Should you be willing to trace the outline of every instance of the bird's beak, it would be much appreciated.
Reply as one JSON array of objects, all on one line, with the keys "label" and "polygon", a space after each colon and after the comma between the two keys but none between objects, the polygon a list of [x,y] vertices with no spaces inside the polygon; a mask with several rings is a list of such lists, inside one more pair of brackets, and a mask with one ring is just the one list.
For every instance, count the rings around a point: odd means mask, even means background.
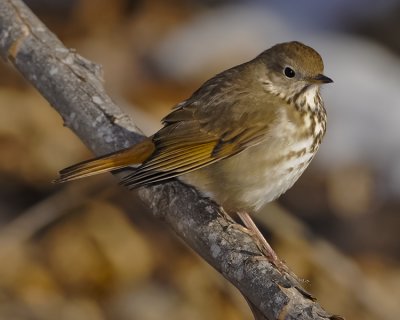
[{"label": "bird's beak", "polygon": [[318,75],[312,78],[312,82],[316,83],[317,84],[321,84],[332,83],[333,81],[332,79],[322,74],[318,74]]}]

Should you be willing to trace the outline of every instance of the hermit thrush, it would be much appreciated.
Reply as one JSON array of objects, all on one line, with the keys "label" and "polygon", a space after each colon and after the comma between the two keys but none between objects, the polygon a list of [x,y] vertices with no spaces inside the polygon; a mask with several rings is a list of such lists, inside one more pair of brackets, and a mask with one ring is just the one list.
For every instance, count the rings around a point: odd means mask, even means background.
[{"label": "hermit thrush", "polygon": [[123,185],[134,188],[160,182],[175,177],[195,187],[201,192],[223,206],[225,210],[238,213],[245,225],[259,236],[271,261],[276,263],[277,257],[259,232],[248,213],[256,212],[266,203],[275,199],[292,186],[310,163],[318,149],[326,129],[326,114],[319,90],[321,84],[333,82],[323,74],[323,61],[315,50],[299,42],[289,42],[276,45],[263,52],[253,60],[224,71],[207,81],[188,99],[177,105],[172,112],[163,119],[164,127],[151,137],[133,147],[75,165],[61,171],[58,183],[127,167],[137,168],[134,172],[121,181]]}]

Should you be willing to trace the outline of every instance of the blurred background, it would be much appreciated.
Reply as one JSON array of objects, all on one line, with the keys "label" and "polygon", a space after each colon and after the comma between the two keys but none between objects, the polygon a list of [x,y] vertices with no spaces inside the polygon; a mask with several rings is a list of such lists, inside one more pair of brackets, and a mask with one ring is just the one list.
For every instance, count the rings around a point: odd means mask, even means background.
[{"label": "blurred background", "polygon": [[[323,93],[328,114],[328,132],[318,155],[299,182],[276,203],[267,207],[257,217],[257,221],[280,256],[304,281],[305,287],[314,294],[328,311],[353,319],[397,319],[400,312],[400,93],[400,1],[332,0],[289,1],[157,0],[28,0],[27,4],[67,46],[103,66],[106,87],[111,96],[135,121],[144,132],[151,134],[160,127],[159,120],[207,79],[222,70],[245,61],[278,42],[299,40],[315,48],[324,57],[326,74],[336,82],[324,88]],[[118,320],[139,319],[252,319],[247,305],[235,288],[179,241],[165,225],[152,217],[135,195],[118,186],[115,179],[108,175],[62,185],[51,184],[59,169],[91,156],[90,152],[63,124],[61,119],[45,100],[8,65],[0,60],[0,319]]]}]

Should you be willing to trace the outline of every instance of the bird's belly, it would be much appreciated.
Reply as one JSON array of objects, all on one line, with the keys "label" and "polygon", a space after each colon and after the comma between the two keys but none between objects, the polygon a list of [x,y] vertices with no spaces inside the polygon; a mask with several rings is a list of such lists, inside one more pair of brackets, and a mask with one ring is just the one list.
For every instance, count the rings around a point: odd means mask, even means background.
[{"label": "bird's belly", "polygon": [[193,185],[203,193],[213,199],[220,204],[227,210],[237,211],[244,210],[252,212],[258,210],[265,204],[275,199],[291,187],[304,171],[314,156],[314,152],[310,152],[311,140],[305,140],[290,146],[274,146],[261,144],[247,149],[241,153],[230,158],[222,160],[216,163],[185,175],[181,177],[183,181]]}]

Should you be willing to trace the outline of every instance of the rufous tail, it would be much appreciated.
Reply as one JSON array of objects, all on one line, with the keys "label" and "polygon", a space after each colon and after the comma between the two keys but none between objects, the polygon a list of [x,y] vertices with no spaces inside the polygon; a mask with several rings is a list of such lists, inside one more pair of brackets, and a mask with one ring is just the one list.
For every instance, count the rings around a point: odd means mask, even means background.
[{"label": "rufous tail", "polygon": [[78,179],[116,170],[126,167],[140,164],[146,160],[154,151],[155,147],[151,139],[146,139],[132,147],[93,159],[82,162],[66,168],[59,172],[59,177],[52,182],[56,183],[60,183]]}]

